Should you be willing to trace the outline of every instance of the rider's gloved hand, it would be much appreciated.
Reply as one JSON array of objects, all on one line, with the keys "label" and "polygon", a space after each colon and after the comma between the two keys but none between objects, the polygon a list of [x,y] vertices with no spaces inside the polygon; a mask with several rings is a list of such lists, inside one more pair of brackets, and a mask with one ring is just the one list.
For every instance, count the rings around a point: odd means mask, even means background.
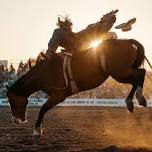
[{"label": "rider's gloved hand", "polygon": [[116,15],[115,14],[119,11],[117,10],[113,11],[111,11],[111,12],[106,14],[101,18],[100,22],[103,23],[111,22],[111,21],[115,22],[116,18]]}]

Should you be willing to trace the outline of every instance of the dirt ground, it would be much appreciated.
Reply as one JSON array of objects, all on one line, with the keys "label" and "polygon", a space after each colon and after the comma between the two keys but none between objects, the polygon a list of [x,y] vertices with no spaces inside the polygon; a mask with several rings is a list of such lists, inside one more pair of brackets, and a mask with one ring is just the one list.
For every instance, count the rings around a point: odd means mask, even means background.
[{"label": "dirt ground", "polygon": [[29,123],[23,126],[16,126],[11,123],[11,116],[10,109],[6,107],[0,107],[0,152],[32,152],[36,151],[41,152],[92,152],[152,152],[152,108],[136,108],[133,114],[128,113],[125,108],[97,107],[56,107],[48,112],[45,117],[44,122],[44,129],[43,136],[38,139],[33,138],[32,135],[34,124],[36,120],[39,109],[39,107],[29,107],[27,115]]}]

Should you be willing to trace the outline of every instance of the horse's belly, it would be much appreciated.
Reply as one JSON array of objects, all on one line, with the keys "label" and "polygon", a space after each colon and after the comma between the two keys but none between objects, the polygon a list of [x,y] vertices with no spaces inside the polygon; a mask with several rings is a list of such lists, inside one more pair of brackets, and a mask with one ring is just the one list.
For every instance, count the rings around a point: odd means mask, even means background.
[{"label": "horse's belly", "polygon": [[94,88],[98,86],[103,82],[104,82],[107,77],[107,74],[103,71],[101,71],[100,64],[99,65],[99,60],[95,59],[97,58],[89,57],[91,58],[84,60],[86,59],[81,60],[81,58],[76,60],[78,62],[74,63],[73,61],[73,67],[72,65],[73,72],[73,76],[75,80],[78,85],[80,90],[86,90]]}]

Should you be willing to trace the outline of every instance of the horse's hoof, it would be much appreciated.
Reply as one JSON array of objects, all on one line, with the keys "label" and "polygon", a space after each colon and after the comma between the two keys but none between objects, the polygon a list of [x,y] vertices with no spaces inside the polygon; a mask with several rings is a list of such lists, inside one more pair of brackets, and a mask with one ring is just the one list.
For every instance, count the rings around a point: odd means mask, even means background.
[{"label": "horse's hoof", "polygon": [[34,128],[33,137],[38,138],[42,136],[42,130],[39,128],[35,129]]},{"label": "horse's hoof", "polygon": [[127,104],[127,110],[132,113],[133,113],[134,108],[133,101],[132,103],[130,102],[128,103]]},{"label": "horse's hoof", "polygon": [[139,105],[146,107],[147,105],[146,99],[145,98],[140,92],[136,92],[136,97],[138,101]]},{"label": "horse's hoof", "polygon": [[132,113],[133,113],[134,107],[135,106],[131,103],[130,105],[130,102],[127,106],[127,110]]},{"label": "horse's hoof", "polygon": [[131,99],[126,99],[126,101],[125,101],[127,106],[127,110],[132,113],[133,113],[134,107],[133,103]]}]

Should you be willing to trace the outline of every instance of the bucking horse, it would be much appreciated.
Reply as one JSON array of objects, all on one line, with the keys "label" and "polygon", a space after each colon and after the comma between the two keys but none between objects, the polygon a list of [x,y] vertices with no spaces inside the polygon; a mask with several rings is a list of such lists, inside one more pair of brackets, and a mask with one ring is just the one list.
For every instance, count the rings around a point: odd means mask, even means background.
[{"label": "bucking horse", "polygon": [[24,75],[20,78],[12,85],[8,89],[7,93],[8,101],[10,105],[12,114],[13,121],[18,124],[26,122],[26,109],[28,102],[28,97],[35,92],[42,90],[48,94],[48,99],[42,106],[39,113],[34,129],[33,135],[37,137],[42,136],[42,123],[45,113],[59,103],[63,102],[66,98],[78,92],[79,92],[95,88],[102,84],[109,76],[113,77],[116,80],[121,83],[131,84],[132,88],[130,92],[125,101],[127,106],[127,109],[131,112],[133,112],[134,107],[132,99],[135,93],[138,101],[139,105],[146,106],[146,101],[142,92],[143,88],[144,79],[146,71],[141,65],[145,58],[144,49],[143,45],[136,40],[132,39],[112,39],[110,40],[106,40],[99,44],[98,48],[90,48],[83,52],[77,51],[73,53],[72,57],[68,57],[70,60],[70,74],[66,74],[68,70],[67,66],[63,66],[65,63],[65,56],[55,53],[51,59],[45,59],[39,62],[34,66]]}]

